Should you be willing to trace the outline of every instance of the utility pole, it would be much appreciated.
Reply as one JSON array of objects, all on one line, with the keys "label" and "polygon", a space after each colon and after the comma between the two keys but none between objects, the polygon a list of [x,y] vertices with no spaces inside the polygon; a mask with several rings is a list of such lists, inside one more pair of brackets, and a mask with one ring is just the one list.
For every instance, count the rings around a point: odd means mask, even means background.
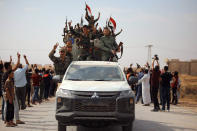
[{"label": "utility pole", "polygon": [[154,46],[152,45],[148,45],[144,47],[148,47],[148,54],[147,61],[149,64],[150,66],[151,64],[151,58],[152,54],[151,53],[151,48]]}]

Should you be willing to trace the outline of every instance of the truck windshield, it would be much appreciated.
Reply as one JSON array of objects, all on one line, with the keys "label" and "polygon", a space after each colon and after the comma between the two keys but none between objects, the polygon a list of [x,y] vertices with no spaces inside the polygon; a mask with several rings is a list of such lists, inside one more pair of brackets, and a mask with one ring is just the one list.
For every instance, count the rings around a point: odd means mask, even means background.
[{"label": "truck windshield", "polygon": [[71,65],[66,75],[65,80],[82,81],[124,81],[124,78],[122,74],[121,69],[117,66],[102,66],[84,65]]}]

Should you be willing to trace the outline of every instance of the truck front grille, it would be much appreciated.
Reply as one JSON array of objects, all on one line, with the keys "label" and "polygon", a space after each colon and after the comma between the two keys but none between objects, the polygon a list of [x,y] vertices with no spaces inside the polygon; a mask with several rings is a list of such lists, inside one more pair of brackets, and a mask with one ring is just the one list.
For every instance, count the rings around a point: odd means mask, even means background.
[{"label": "truck front grille", "polygon": [[[115,98],[119,96],[120,94],[120,92],[96,92],[99,97],[102,98]],[[73,91],[72,93],[74,96],[86,98],[91,98],[91,97],[95,92],[92,91],[90,92],[77,91]]]},{"label": "truck front grille", "polygon": [[114,100],[102,100],[100,99],[97,101],[89,99],[90,100],[77,100],[73,103],[75,103],[74,105],[75,111],[90,112],[114,112],[116,109],[116,101]]}]

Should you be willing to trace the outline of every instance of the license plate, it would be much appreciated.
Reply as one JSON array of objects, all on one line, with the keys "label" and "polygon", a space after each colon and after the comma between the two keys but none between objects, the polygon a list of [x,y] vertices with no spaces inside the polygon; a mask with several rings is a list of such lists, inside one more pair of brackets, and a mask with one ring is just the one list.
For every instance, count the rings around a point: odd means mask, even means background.
[{"label": "license plate", "polygon": [[95,100],[89,101],[91,100],[86,100],[82,102],[82,105],[85,106],[108,106],[108,104],[100,101],[99,100]]}]

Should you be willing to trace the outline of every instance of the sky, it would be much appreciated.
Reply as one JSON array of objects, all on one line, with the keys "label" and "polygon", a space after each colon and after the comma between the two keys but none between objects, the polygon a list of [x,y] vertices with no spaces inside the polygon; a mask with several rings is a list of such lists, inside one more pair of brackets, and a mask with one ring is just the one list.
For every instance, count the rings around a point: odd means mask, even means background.
[{"label": "sky", "polygon": [[[144,65],[147,60],[148,50],[145,46],[150,44],[153,45],[152,50],[152,56],[157,53],[159,57],[161,65],[165,65],[166,58],[171,59],[177,59],[184,60],[197,59],[197,0],[85,0],[87,1],[81,0],[0,0],[0,59],[8,62],[10,54],[13,58],[13,61],[16,61],[16,53],[26,54],[30,63],[53,64],[47,56],[55,43],[58,42],[63,46],[63,41],[62,36],[65,23],[66,17],[73,22],[73,24],[79,23],[82,15],[85,16],[85,2],[89,5],[92,11],[93,15],[98,16],[99,11],[101,15],[99,22],[99,27],[104,27],[107,19],[111,16],[115,19],[117,26],[116,33],[123,29],[123,32],[116,38],[118,44],[121,40],[124,44],[124,51],[122,59],[118,60],[121,66],[129,66],[131,62],[132,64],[138,63]],[[25,63],[23,59],[21,63]],[[60,54],[56,53],[57,57]]]}]

